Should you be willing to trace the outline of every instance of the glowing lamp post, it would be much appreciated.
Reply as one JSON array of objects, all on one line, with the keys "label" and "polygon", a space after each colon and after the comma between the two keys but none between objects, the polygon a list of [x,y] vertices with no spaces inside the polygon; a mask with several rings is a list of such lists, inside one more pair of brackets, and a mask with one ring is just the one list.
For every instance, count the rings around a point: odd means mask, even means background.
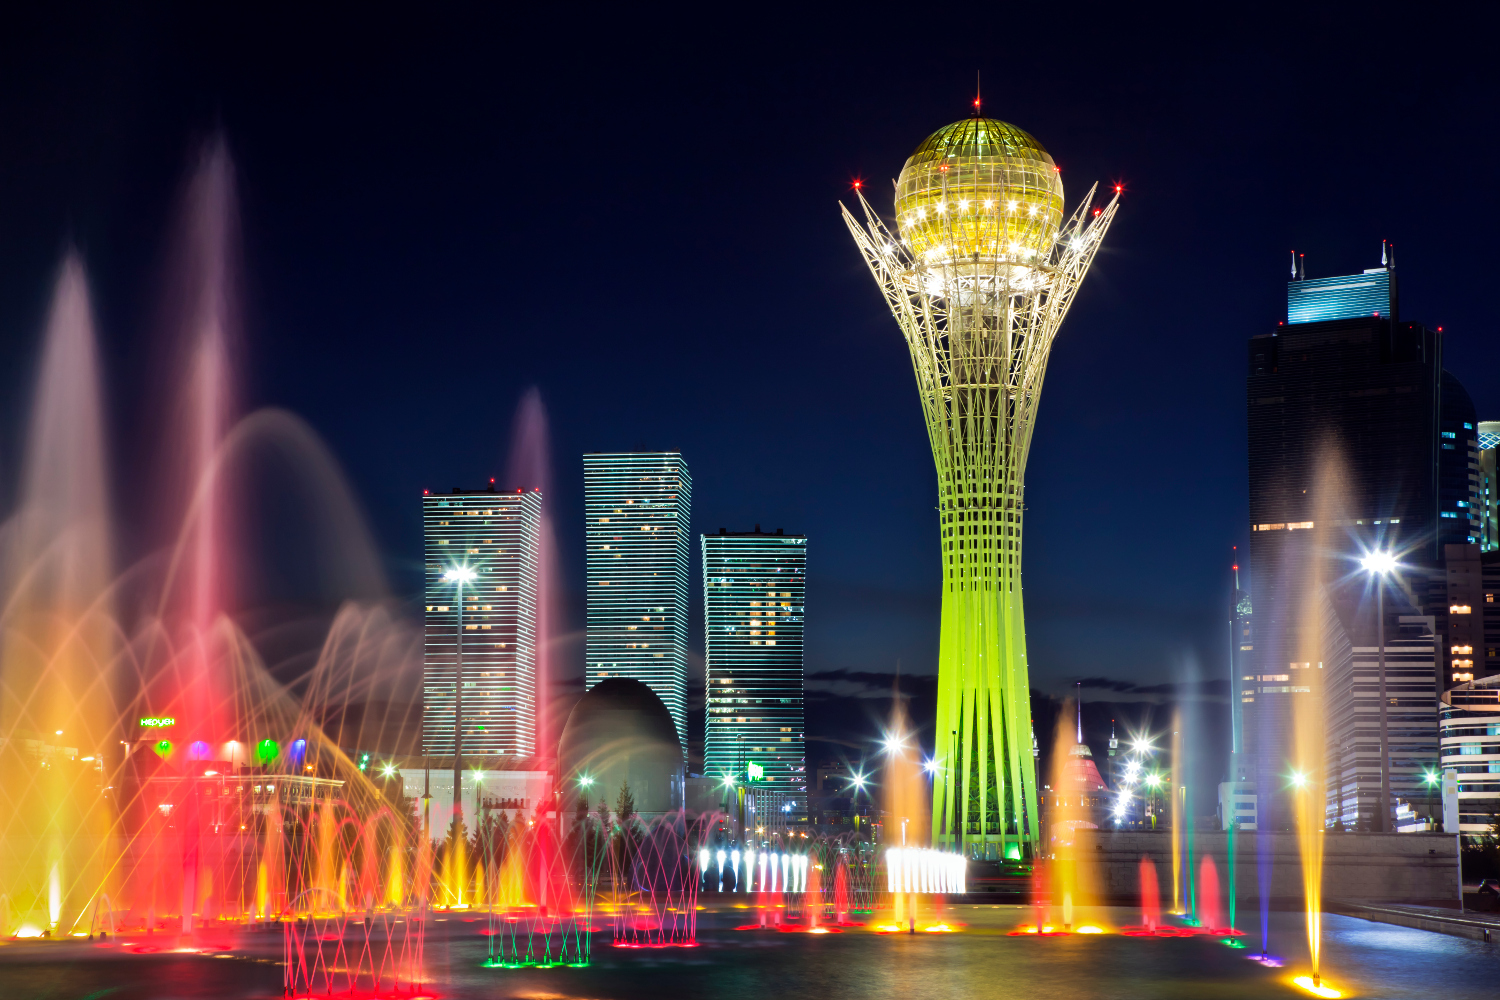
[{"label": "glowing lamp post", "polygon": [[455,824],[462,821],[461,785],[463,726],[463,620],[464,604],[463,589],[465,584],[472,581],[475,576],[474,570],[468,567],[461,566],[449,569],[442,575],[445,581],[455,584],[457,601],[457,632],[455,678],[455,730],[453,807]]},{"label": "glowing lamp post", "polygon": [[1389,832],[1391,805],[1390,762],[1385,637],[1385,625],[1383,609],[1384,578],[1396,568],[1396,560],[1389,552],[1378,550],[1367,555],[1362,561],[1362,568],[1374,578],[1377,595],[1377,629],[1378,651],[1379,695],[1380,706],[1381,802],[1376,819],[1376,832]]}]

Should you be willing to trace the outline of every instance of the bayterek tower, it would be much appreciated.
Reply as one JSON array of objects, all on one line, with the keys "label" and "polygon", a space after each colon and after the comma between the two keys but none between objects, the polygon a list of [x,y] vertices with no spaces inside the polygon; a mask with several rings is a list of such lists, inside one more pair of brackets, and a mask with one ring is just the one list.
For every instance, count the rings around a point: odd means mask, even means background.
[{"label": "bayterek tower", "polygon": [[892,229],[857,190],[863,223],[843,207],[844,218],[907,342],[937,470],[940,552],[943,576],[932,830],[933,840],[978,857],[1030,860],[1040,839],[1021,581],[1025,469],[1051,344],[1118,208],[1119,186],[1107,204],[1095,206],[1096,185],[1066,219],[1060,170],[1038,140],[1015,125],[978,115],[939,130],[917,145],[897,179]]}]

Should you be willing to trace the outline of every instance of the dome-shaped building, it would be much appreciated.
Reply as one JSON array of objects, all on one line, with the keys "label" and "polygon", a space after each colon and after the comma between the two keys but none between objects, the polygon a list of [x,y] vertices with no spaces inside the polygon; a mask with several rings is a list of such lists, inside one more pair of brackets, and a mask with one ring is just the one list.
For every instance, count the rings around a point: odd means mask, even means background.
[{"label": "dome-shaped building", "polygon": [[673,719],[664,704],[648,686],[631,678],[607,678],[588,690],[574,707],[564,727],[558,751],[560,805],[568,817],[574,813],[581,795],[593,811],[602,800],[613,813],[621,788],[628,783],[637,815],[648,818],[680,810],[683,804],[684,762]]}]

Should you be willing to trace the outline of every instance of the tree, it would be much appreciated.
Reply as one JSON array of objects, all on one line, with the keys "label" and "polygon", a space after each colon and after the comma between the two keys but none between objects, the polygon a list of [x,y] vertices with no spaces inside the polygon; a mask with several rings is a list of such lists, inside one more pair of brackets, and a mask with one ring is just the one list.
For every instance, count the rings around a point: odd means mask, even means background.
[{"label": "tree", "polygon": [[628,781],[623,781],[617,797],[616,810],[617,821],[622,829],[628,830],[635,815],[635,807],[633,795],[629,788]]}]

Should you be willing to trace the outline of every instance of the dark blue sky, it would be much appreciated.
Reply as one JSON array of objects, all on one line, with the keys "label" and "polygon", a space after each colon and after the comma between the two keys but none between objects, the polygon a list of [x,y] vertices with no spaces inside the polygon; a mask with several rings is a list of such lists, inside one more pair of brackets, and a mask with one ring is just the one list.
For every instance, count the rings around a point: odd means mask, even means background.
[{"label": "dark blue sky", "polygon": [[1493,24],[1454,11],[1397,17],[1371,5],[1234,16],[1199,7],[1157,18],[1063,5],[1020,21],[1015,8],[917,9],[697,6],[676,11],[398,12],[260,5],[158,7],[152,14],[20,13],[0,40],[0,348],[10,402],[0,477],[14,478],[17,423],[50,276],[66,239],[78,242],[91,269],[111,370],[125,492],[132,488],[133,416],[140,407],[169,218],[193,146],[222,126],[240,169],[247,302],[245,397],[300,413],[327,439],[359,494],[399,590],[416,592],[420,492],[503,477],[512,416],[522,391],[538,385],[550,412],[564,577],[580,625],[582,451],[680,447],[695,476],[694,529],[778,527],[810,536],[808,671],[931,672],[936,659],[938,569],[932,467],[904,345],[836,212],[856,176],[888,208],[888,180],[926,134],[965,114],[980,70],[987,112],[1032,132],[1060,163],[1070,208],[1093,181],[1126,183],[1125,205],[1054,349],[1027,478],[1026,596],[1034,686],[1056,693],[1085,676],[1150,686],[1224,671],[1229,549],[1246,535],[1244,342],[1282,319],[1289,249],[1305,252],[1309,277],[1375,266],[1382,238],[1397,243],[1403,317],[1445,327],[1447,365],[1470,389],[1482,417],[1500,414],[1493,281],[1499,261],[1487,224],[1497,161]]}]

